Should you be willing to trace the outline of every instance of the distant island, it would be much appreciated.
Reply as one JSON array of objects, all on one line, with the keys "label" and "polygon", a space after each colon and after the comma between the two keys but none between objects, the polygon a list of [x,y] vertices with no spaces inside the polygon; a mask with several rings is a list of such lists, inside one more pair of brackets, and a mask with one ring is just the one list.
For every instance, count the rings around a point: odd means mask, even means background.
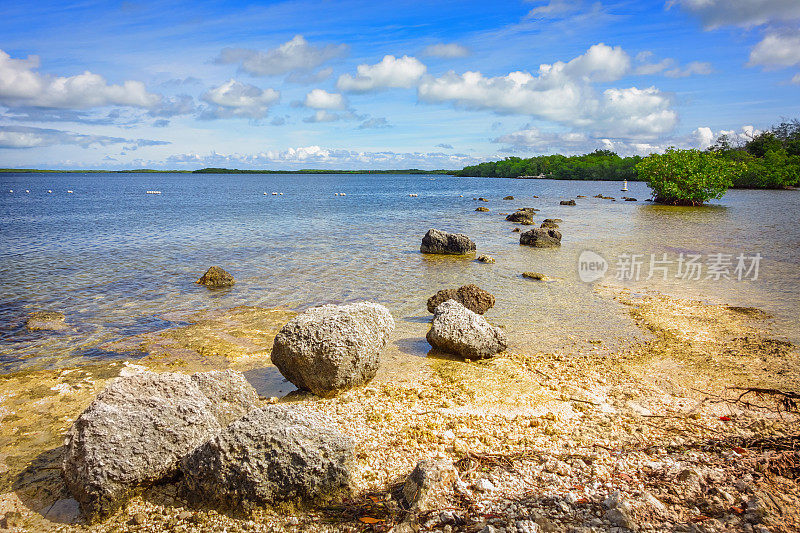
[{"label": "distant island", "polygon": [[455,175],[458,170],[437,170],[403,169],[377,170],[370,169],[350,170],[309,169],[293,170],[234,169],[220,168],[206,168],[194,170],[166,170],[144,169],[110,170],[96,170],[76,169],[68,170],[12,168],[0,168],[0,173],[95,173],[99,174],[108,173],[160,173],[171,174],[175,173],[192,174],[388,174]]}]

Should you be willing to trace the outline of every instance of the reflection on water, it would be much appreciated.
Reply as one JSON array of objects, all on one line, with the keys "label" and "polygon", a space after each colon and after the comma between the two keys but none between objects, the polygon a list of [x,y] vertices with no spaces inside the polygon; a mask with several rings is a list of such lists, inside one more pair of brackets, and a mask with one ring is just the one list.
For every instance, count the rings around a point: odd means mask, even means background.
[{"label": "reflection on water", "polygon": [[[620,183],[376,175],[327,175],[0,174],[0,191],[30,189],[32,193],[0,195],[0,366],[0,371],[74,357],[120,337],[170,326],[165,314],[248,305],[302,309],[313,305],[371,299],[387,305],[398,320],[393,349],[404,354],[424,355],[427,320],[426,299],[439,289],[473,282],[495,294],[497,303],[486,318],[506,328],[513,347],[536,351],[550,350],[592,338],[611,342],[633,336],[637,331],[618,307],[577,280],[577,256],[586,249],[598,252],[611,263],[606,278],[614,281],[614,259],[621,254],[762,253],[760,279],[748,282],[670,279],[620,283],[636,288],[652,287],[674,294],[762,308],[773,314],[783,335],[797,335],[800,250],[799,193],[792,191],[730,191],[718,204],[701,208],[670,207],[590,198],[594,195],[618,196]],[[519,235],[502,214],[526,205],[540,209],[536,220],[561,217],[562,248],[542,250],[519,246]],[[477,242],[478,252],[495,256],[496,264],[418,253],[421,237],[431,227],[465,233]],[[33,334],[21,326],[24,315],[40,308],[65,312],[70,329],[62,334]],[[221,265],[238,281],[230,291],[210,291],[193,283],[209,265]],[[528,269],[560,279],[546,284],[519,278]],[[642,183],[631,183],[627,194],[643,200],[650,195]],[[477,196],[489,198],[489,213],[474,212]],[[575,207],[558,205],[560,200],[587,194]],[[274,189],[284,196],[262,195]],[[162,195],[145,195],[155,188]],[[514,194],[514,202],[500,199]]]}]

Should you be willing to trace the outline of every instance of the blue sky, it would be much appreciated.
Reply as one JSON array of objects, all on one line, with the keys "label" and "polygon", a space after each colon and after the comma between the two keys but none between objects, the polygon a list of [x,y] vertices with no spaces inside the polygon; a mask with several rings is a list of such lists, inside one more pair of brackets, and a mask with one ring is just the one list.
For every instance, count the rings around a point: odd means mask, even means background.
[{"label": "blue sky", "polygon": [[0,0],[0,167],[193,169],[208,166],[281,169],[320,168],[457,168],[483,160],[548,153],[584,153],[599,148],[644,155],[670,146],[706,148],[722,131],[743,138],[784,118],[800,118],[800,0],[542,1],[474,2],[336,1],[238,2],[14,2]]}]

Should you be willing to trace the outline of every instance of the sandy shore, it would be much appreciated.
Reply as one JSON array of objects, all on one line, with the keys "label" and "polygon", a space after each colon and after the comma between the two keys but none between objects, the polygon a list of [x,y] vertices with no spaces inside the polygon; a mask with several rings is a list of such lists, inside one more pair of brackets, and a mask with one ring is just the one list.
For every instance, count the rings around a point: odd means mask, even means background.
[{"label": "sandy shore", "polygon": [[[273,336],[293,313],[247,307],[195,315],[186,327],[126,339],[106,349],[124,353],[144,352],[142,359],[109,361],[70,369],[23,372],[0,376],[0,531],[282,531],[286,530],[517,531],[800,531],[800,498],[797,417],[770,397],[747,394],[741,402],[735,386],[800,391],[800,355],[796,347],[770,337],[769,318],[758,310],[676,299],[657,294],[635,294],[609,287],[597,289],[604,297],[620,300],[649,340],[607,350],[599,338],[595,350],[554,353],[506,353],[489,361],[467,362],[432,355],[426,358],[393,356],[369,385],[326,400],[294,391],[267,362]],[[324,509],[274,508],[242,517],[194,507],[182,499],[179,482],[149,488],[106,522],[89,526],[82,523],[60,477],[60,447],[64,432],[110,378],[144,369],[191,372],[219,367],[244,371],[266,402],[290,402],[300,408],[329,416],[358,443],[352,499]],[[398,487],[420,459],[436,457],[455,462],[462,481],[442,499],[439,509],[411,518],[398,499]]]}]

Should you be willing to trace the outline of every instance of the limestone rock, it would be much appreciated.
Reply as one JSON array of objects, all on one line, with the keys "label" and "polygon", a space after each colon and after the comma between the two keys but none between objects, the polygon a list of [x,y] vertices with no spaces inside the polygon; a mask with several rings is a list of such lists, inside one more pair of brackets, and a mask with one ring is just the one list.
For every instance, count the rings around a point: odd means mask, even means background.
[{"label": "limestone rock", "polygon": [[520,234],[520,244],[538,247],[557,247],[561,245],[561,241],[562,235],[558,230],[550,228],[535,228]]},{"label": "limestone rock", "polygon": [[494,296],[490,293],[473,284],[469,284],[456,289],[445,289],[439,291],[427,301],[427,308],[429,312],[434,313],[437,306],[446,301],[451,299],[456,301],[477,314],[483,314],[494,306],[495,302]]},{"label": "limestone rock", "polygon": [[380,364],[380,356],[395,326],[392,316],[384,306],[369,301],[345,305],[326,305],[310,309],[294,318],[281,329],[275,338],[271,355],[272,361],[283,375],[299,388],[310,391],[322,397],[334,396],[339,391],[367,383],[375,376]]},{"label": "limestone rock", "polygon": [[203,285],[210,288],[223,288],[233,286],[235,282],[233,276],[220,267],[216,266],[211,266],[206,272],[196,283]]},{"label": "limestone rock", "polygon": [[476,251],[476,244],[464,234],[454,234],[434,229],[430,229],[423,238],[420,249],[421,253],[463,255]]},{"label": "limestone rock", "polygon": [[501,329],[490,325],[483,317],[473,312],[454,300],[449,300],[436,307],[432,326],[426,337],[429,343],[434,347],[445,352],[472,359],[483,358],[488,358],[506,349],[507,345],[506,335]]}]

